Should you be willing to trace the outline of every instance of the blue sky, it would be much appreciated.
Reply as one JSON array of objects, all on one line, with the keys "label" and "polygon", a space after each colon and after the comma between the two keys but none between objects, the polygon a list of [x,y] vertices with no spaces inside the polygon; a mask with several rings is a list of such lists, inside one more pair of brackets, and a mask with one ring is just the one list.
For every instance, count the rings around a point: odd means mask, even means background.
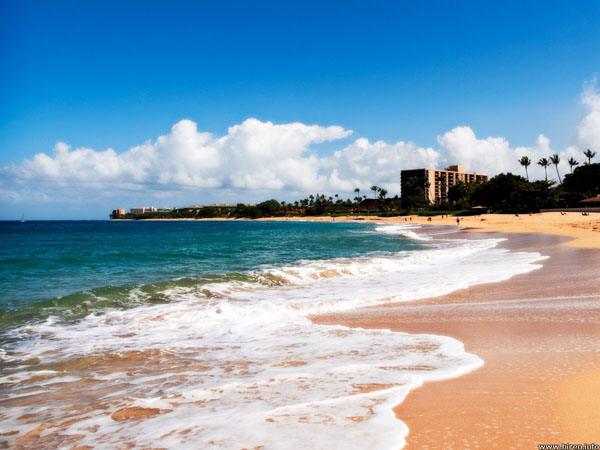
[{"label": "blue sky", "polygon": [[[305,151],[325,158],[362,138],[389,143],[412,142],[418,147],[440,150],[439,137],[457,127],[469,127],[479,139],[501,137],[514,146],[537,146],[540,133],[550,140],[553,151],[562,152],[574,143],[577,127],[591,110],[580,102],[585,83],[591,84],[600,70],[600,3],[596,1],[558,2],[464,1],[312,2],[28,1],[0,2],[0,167],[18,167],[41,152],[51,156],[58,141],[68,144],[72,150],[82,147],[101,152],[111,147],[118,154],[167,134],[182,118],[195,122],[198,131],[226,137],[229,128],[253,117],[262,123],[339,126],[354,133],[307,142]],[[290,196],[304,192],[301,186],[282,183],[257,189],[220,183],[183,195],[175,184],[166,186],[159,195],[166,201],[219,200],[237,196],[259,201],[261,195]],[[24,208],[36,207],[45,218],[62,197],[34,198],[33,177],[20,177],[21,193],[3,197],[11,215]],[[86,217],[105,217],[108,204],[100,202],[81,213]],[[120,189],[116,197],[144,201]],[[5,191],[12,175],[3,171]],[[105,195],[110,186],[99,187]]]}]

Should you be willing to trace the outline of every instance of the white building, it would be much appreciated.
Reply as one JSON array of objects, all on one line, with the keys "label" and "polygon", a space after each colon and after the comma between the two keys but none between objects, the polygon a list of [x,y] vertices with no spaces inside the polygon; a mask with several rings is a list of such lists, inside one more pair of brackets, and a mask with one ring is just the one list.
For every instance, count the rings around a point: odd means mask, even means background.
[{"label": "white building", "polygon": [[130,209],[130,214],[135,215],[140,215],[144,214],[148,212],[155,212],[158,210],[153,206],[149,207],[135,207]]}]

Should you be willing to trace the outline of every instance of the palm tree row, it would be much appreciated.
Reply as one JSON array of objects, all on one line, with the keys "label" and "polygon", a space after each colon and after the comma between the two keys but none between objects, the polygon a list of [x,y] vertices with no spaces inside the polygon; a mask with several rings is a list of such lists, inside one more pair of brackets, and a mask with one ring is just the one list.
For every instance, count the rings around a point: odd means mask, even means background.
[{"label": "palm tree row", "polygon": [[[554,154],[548,158],[542,158],[536,163],[545,169],[545,178],[547,181],[547,169],[550,165],[554,165],[556,169],[558,178],[560,183],[562,184],[562,182],[558,168],[558,164],[560,163],[560,158],[558,154]],[[528,172],[528,166],[530,166],[532,161],[529,157],[523,155],[518,162],[525,168],[527,180],[529,181]],[[583,153],[589,159],[587,164],[591,164],[591,159],[595,157],[597,154],[589,149]],[[573,167],[574,167],[580,164],[572,157],[570,157],[567,162],[569,164],[571,174],[573,171]]]}]

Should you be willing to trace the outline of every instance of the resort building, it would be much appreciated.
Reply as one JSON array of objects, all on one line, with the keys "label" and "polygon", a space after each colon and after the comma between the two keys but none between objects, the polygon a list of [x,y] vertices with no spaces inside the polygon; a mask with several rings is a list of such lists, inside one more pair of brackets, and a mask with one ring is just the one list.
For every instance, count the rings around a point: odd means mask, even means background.
[{"label": "resort building", "polygon": [[156,212],[157,210],[156,208],[152,206],[153,207],[139,207],[131,208],[130,210],[130,214],[135,215],[140,215],[144,214],[148,212]]},{"label": "resort building", "polygon": [[414,196],[424,197],[431,203],[448,201],[448,192],[449,188],[459,183],[480,183],[488,180],[488,176],[480,174],[475,172],[471,173],[466,172],[464,167],[459,165],[447,166],[444,170],[430,169],[419,169],[405,170],[401,171],[401,194],[403,198]]}]

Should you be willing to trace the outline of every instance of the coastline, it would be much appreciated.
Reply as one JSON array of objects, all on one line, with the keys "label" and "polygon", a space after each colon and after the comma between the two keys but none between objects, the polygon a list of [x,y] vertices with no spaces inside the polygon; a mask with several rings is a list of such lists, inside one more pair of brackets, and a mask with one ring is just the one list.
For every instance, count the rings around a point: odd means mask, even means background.
[{"label": "coastline", "polygon": [[[558,212],[516,216],[511,214],[487,214],[461,217],[460,225],[463,229],[481,232],[524,233],[535,233],[573,238],[560,244],[569,247],[600,248],[600,215],[583,216],[579,213],[571,212],[562,215]],[[388,217],[366,216],[341,216],[337,217],[323,216],[299,216],[295,217],[272,217],[256,219],[241,218],[237,219],[227,218],[140,219],[139,221],[237,221],[295,221],[318,222],[362,222],[393,223],[429,225],[440,225],[457,226],[455,216],[446,217],[434,216],[430,223],[427,217],[419,216],[402,216]],[[117,221],[124,221],[135,222],[139,220],[131,219],[118,219]]]},{"label": "coastline", "polygon": [[[484,366],[468,374],[454,379],[429,383],[409,393],[406,399],[393,410],[410,429],[405,449],[490,448],[537,448],[537,444],[584,443],[600,443],[600,413],[597,406],[600,402],[600,288],[599,282],[600,254],[597,250],[563,245],[569,239],[538,233],[503,235],[495,232],[494,237],[509,237],[500,246],[515,251],[537,251],[549,257],[540,269],[500,282],[472,286],[440,297],[311,318],[316,323],[340,324],[352,327],[385,328],[401,332],[450,336],[462,342],[466,350],[484,359]],[[466,230],[454,236],[468,239],[489,236]]]},{"label": "coastline", "polygon": [[[558,212],[516,216],[512,214],[489,214],[461,217],[460,227],[466,231],[487,232],[499,232],[511,234],[518,233],[534,233],[546,235],[564,236],[573,239],[564,241],[560,244],[568,247],[589,248],[600,248],[600,215],[594,214],[587,216],[572,212],[562,215]],[[294,220],[324,222],[366,222],[416,224],[428,226],[437,225],[457,226],[456,217],[452,216],[444,218],[438,216],[432,217],[430,223],[427,217],[419,216],[404,216],[388,217],[366,216],[342,216],[333,218],[329,217],[265,218],[256,220],[273,220],[277,221]]]}]

